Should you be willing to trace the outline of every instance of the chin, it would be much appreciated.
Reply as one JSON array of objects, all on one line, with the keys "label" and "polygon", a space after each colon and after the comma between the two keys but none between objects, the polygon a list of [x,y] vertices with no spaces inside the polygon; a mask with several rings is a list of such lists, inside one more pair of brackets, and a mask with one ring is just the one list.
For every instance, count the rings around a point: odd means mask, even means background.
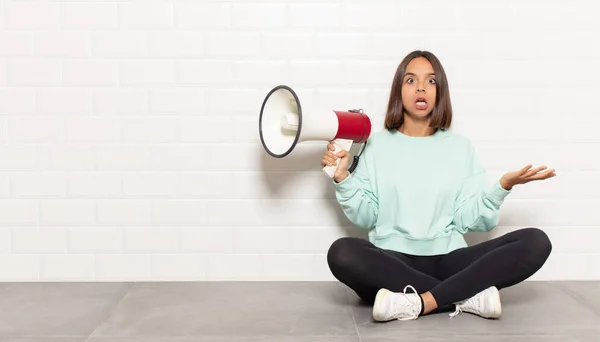
[{"label": "chin", "polygon": [[409,111],[407,111],[408,115],[416,119],[420,119],[419,120],[423,119],[427,119],[431,117],[433,110],[434,109],[420,110],[413,109]]}]

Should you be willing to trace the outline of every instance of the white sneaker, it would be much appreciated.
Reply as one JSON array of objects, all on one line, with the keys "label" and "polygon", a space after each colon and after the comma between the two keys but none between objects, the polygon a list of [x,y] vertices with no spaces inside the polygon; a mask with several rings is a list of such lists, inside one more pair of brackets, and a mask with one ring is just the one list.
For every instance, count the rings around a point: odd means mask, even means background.
[{"label": "white sneaker", "polygon": [[[373,308],[373,318],[377,321],[386,322],[384,321],[399,320],[412,320],[417,319],[421,311],[421,300],[416,290],[411,286],[406,286],[403,293],[395,293],[385,289],[380,289],[376,296]],[[415,293],[406,293],[407,288],[411,288]]]},{"label": "white sneaker", "polygon": [[456,307],[456,311],[449,315],[451,319],[462,312],[466,312],[478,315],[485,318],[498,318],[501,314],[501,304],[499,290],[494,286],[493,286],[485,290],[466,300],[455,303]]}]

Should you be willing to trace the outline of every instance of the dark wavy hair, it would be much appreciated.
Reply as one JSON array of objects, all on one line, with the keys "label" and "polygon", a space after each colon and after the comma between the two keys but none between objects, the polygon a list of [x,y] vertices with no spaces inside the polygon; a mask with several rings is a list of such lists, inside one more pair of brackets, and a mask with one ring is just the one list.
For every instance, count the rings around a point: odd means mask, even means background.
[{"label": "dark wavy hair", "polygon": [[427,59],[432,65],[436,76],[436,100],[431,116],[430,127],[442,129],[447,129],[451,126],[452,118],[452,109],[447,79],[445,71],[439,59],[432,53],[428,51],[416,50],[410,53],[402,60],[397,69],[392,83],[388,105],[384,123],[385,128],[389,130],[398,128],[404,123],[404,109],[402,104],[401,89],[407,66],[414,58],[423,57]]}]

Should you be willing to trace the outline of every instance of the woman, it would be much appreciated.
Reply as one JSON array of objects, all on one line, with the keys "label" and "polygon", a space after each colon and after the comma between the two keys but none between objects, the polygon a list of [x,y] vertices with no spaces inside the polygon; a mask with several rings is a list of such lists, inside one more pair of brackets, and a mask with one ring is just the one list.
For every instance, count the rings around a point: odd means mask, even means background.
[{"label": "woman", "polygon": [[331,142],[321,162],[321,166],[332,165],[339,159],[339,165],[334,177],[337,198],[347,218],[357,226],[368,230],[369,240],[347,237],[335,241],[328,252],[327,260],[333,275],[356,292],[359,297],[373,305],[373,316],[376,321],[407,320],[432,313],[455,309],[451,317],[461,312],[468,312],[488,318],[498,318],[502,312],[498,290],[522,282],[540,269],[551,253],[552,245],[547,235],[538,228],[525,228],[473,246],[468,247],[463,237],[466,232],[488,232],[498,224],[500,205],[516,185],[555,177],[555,171],[544,166],[534,168],[530,165],[505,174],[489,187],[487,183],[486,172],[471,142],[459,134],[449,131],[452,119],[452,109],[445,71],[436,56],[426,51],[412,51],[400,63],[393,81],[385,121],[385,129],[371,135],[357,167],[351,175],[348,171],[349,155],[346,150],[334,155]]}]

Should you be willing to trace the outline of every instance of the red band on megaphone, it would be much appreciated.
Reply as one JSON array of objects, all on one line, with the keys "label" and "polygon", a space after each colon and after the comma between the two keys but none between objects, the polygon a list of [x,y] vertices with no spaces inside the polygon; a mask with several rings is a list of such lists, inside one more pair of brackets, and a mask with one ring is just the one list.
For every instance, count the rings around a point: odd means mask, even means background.
[{"label": "red band on megaphone", "polygon": [[370,135],[371,129],[371,122],[367,115],[363,113],[346,111],[334,111],[338,118],[338,130],[334,139],[347,139],[352,140],[357,143],[361,143],[367,140]]}]

